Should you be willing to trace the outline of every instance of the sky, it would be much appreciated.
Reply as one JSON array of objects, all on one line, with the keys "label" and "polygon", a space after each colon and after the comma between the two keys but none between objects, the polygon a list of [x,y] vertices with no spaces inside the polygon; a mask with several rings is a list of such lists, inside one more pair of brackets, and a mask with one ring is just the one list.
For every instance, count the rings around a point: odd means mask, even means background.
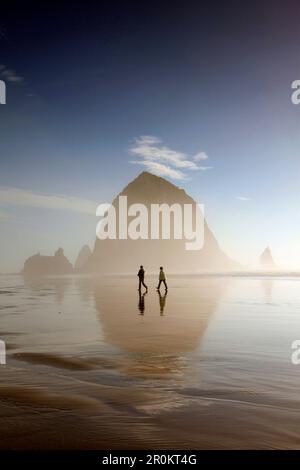
[{"label": "sky", "polygon": [[0,6],[0,79],[6,82],[6,104],[0,107],[0,272],[19,271],[25,259],[35,253],[52,254],[60,245],[73,263],[80,248],[86,243],[93,247],[97,220],[95,214],[97,204],[111,201],[143,169],[166,177],[204,205],[207,220],[221,246],[229,256],[249,267],[255,266],[262,251],[269,245],[278,264],[288,269],[300,269],[300,216],[299,212],[300,138],[300,107],[291,103],[291,83],[300,78],[300,3],[292,0],[243,2],[230,0],[226,2],[186,1],[154,2],[115,1],[81,2],[44,2],[37,6],[30,2],[12,1]]}]

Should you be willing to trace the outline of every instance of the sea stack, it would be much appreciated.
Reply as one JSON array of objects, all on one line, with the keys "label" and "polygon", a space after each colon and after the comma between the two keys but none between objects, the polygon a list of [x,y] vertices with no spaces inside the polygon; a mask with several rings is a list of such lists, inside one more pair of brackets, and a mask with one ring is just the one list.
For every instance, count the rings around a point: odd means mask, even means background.
[{"label": "sea stack", "polygon": [[60,248],[55,252],[54,256],[43,256],[39,253],[27,259],[24,264],[24,268],[22,272],[24,276],[35,276],[56,275],[60,275],[69,274],[73,272],[73,267],[72,265],[65,256],[62,248]]},{"label": "sea stack", "polygon": [[260,264],[263,269],[275,269],[276,267],[276,265],[273,259],[273,258],[270,247],[267,247],[263,252],[260,257]]},{"label": "sea stack", "polygon": [[81,249],[79,253],[75,263],[74,270],[77,272],[83,271],[89,260],[92,254],[92,252],[89,246],[88,245],[84,245]]},{"label": "sea stack", "polygon": [[[185,250],[186,239],[151,239],[151,236],[147,239],[109,239],[101,240],[97,238],[95,244],[93,252],[86,266],[88,272],[119,274],[131,274],[136,273],[139,266],[143,264],[147,273],[157,273],[160,266],[164,266],[168,273],[194,273],[213,270],[230,270],[238,268],[238,264],[231,260],[227,256],[221,249],[214,235],[204,219],[204,244],[200,250]],[[126,186],[112,203],[117,213],[119,209],[119,196],[127,196],[128,207],[134,204],[142,204],[147,207],[149,213],[151,213],[150,205],[155,204],[179,204],[183,209],[185,204],[193,205],[193,211],[197,203],[182,189],[163,178],[143,171],[139,176]]]}]

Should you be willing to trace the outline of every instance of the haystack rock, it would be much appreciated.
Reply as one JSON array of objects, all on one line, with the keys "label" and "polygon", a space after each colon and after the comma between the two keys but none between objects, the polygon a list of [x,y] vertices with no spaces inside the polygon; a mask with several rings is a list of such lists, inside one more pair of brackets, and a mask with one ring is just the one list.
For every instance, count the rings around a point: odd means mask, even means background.
[{"label": "haystack rock", "polygon": [[271,251],[269,247],[267,247],[263,252],[260,257],[260,263],[262,268],[265,269],[272,269],[276,268],[276,265],[273,258]]},{"label": "haystack rock", "polygon": [[73,272],[73,266],[64,255],[64,252],[62,248],[60,248],[55,252],[54,256],[43,256],[39,253],[31,257],[25,261],[24,265],[23,274],[26,276],[37,276],[54,275],[58,275],[69,274]]},{"label": "haystack rock", "polygon": [[83,270],[85,266],[88,262],[92,254],[92,252],[89,246],[88,245],[84,245],[81,249],[76,260],[75,265],[74,267],[75,271],[79,271]]},{"label": "haystack rock", "polygon": [[[204,219],[204,243],[202,248],[198,250],[185,250],[187,239],[172,239],[165,240],[160,238],[156,240],[150,239],[109,239],[101,240],[97,238],[95,243],[94,250],[86,266],[85,271],[102,273],[121,274],[129,274],[136,273],[139,266],[143,264],[147,273],[157,273],[160,266],[164,266],[167,273],[193,273],[210,270],[228,270],[238,268],[237,264],[228,258],[220,248],[213,234]],[[145,205],[150,213],[150,204],[166,204],[171,205],[177,203],[184,209],[184,204],[192,205],[194,212],[196,208],[196,202],[181,189],[163,178],[159,177],[147,172],[143,172],[127,186],[118,196],[127,196],[128,207],[133,204],[138,203]],[[119,200],[117,195],[112,204],[118,214]]]}]

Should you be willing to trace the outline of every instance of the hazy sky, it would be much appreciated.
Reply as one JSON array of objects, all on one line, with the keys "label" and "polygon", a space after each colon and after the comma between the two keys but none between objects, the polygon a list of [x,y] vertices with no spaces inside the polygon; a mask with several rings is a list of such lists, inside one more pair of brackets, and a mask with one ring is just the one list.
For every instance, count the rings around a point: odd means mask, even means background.
[{"label": "hazy sky", "polygon": [[30,2],[10,2],[0,8],[0,78],[7,84],[7,105],[0,105],[0,271],[20,270],[25,258],[38,251],[48,255],[61,245],[72,262],[83,243],[93,245],[97,220],[93,213],[96,203],[108,202],[141,171],[145,169],[164,175],[183,188],[198,201],[205,204],[207,219],[219,242],[229,256],[253,266],[265,246],[270,245],[279,264],[300,269],[300,213],[298,208],[300,189],[300,107],[291,104],[291,82],[300,78],[300,2],[272,0],[246,3],[241,1],[211,2],[149,2],[112,1],[82,2],[82,7],[50,1],[48,6],[30,8]]}]

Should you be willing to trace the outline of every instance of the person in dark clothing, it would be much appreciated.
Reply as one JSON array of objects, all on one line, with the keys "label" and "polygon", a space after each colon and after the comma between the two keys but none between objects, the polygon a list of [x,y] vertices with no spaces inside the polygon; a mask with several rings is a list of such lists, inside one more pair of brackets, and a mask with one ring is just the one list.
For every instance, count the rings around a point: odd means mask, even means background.
[{"label": "person in dark clothing", "polygon": [[140,291],[141,290],[141,286],[142,284],[145,288],[147,292],[148,291],[148,287],[147,286],[144,282],[145,271],[144,270],[143,266],[140,266],[140,267],[139,271],[137,275],[139,278],[139,286],[138,290]]}]

